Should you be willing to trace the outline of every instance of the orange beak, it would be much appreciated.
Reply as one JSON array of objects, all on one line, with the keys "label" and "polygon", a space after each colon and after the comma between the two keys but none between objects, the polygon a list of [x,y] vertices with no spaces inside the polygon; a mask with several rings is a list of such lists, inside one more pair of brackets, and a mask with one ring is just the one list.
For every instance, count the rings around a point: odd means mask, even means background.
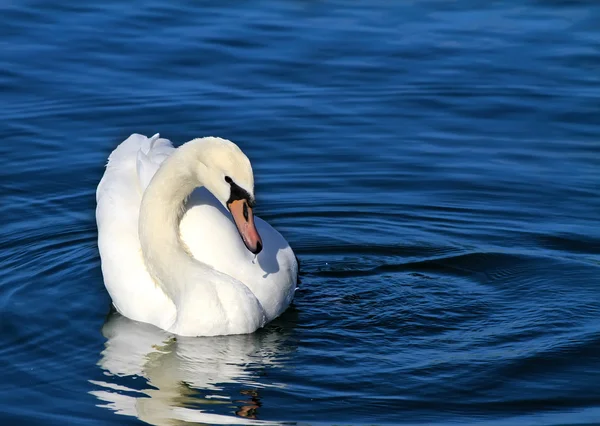
[{"label": "orange beak", "polygon": [[252,209],[248,204],[247,200],[243,199],[238,199],[227,204],[240,235],[247,249],[254,254],[260,253],[263,247],[261,238],[256,228],[254,221]]}]

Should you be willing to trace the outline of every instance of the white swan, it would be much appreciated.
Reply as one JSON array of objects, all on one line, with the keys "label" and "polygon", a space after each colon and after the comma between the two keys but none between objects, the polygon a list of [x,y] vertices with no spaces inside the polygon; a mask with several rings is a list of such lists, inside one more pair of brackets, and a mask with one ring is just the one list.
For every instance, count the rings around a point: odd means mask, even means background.
[{"label": "white swan", "polygon": [[254,180],[250,161],[232,141],[211,137],[192,140],[175,149],[169,141],[156,135],[150,138],[134,133],[111,153],[104,175],[96,190],[98,241],[104,282],[116,309],[123,315],[134,320],[149,323],[175,334],[186,336],[206,336],[251,333],[280,315],[290,304],[296,288],[298,267],[295,255],[286,241],[274,228],[251,213],[254,202]]}]

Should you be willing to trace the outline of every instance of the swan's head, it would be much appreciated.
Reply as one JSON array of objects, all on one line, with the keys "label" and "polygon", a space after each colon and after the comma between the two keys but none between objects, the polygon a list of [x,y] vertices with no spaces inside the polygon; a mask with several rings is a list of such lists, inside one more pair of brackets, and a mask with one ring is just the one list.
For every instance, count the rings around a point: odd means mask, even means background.
[{"label": "swan's head", "polygon": [[199,173],[205,186],[231,213],[236,226],[243,241],[248,250],[255,254],[259,254],[262,249],[262,241],[254,223],[253,208],[255,204],[253,171],[249,160],[236,144],[228,140],[214,137],[207,137],[197,141],[201,142],[201,165]]}]

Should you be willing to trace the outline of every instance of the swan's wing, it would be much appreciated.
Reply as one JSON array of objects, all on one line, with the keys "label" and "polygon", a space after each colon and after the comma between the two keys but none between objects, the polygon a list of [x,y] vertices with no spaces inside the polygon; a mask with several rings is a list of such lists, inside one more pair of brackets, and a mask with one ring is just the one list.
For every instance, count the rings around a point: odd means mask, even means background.
[{"label": "swan's wing", "polygon": [[257,258],[245,247],[234,224],[230,214],[206,188],[197,188],[188,200],[183,218],[180,225],[181,238],[194,258],[199,259],[204,263],[246,285],[260,302],[269,321],[280,315],[290,304],[296,288],[298,267],[293,251],[283,236],[266,222],[255,216],[255,222],[259,233],[263,241],[263,249]]},{"label": "swan's wing", "polygon": [[174,149],[167,139],[160,139],[158,135],[150,138],[137,134],[133,134],[116,148],[110,155],[106,169],[96,193],[97,204],[96,215],[98,230],[98,242],[105,285],[117,310],[129,318],[157,325],[165,329],[174,321],[175,309],[172,303],[154,283],[147,271],[142,257],[138,234],[138,220],[143,191],[162,162]]}]

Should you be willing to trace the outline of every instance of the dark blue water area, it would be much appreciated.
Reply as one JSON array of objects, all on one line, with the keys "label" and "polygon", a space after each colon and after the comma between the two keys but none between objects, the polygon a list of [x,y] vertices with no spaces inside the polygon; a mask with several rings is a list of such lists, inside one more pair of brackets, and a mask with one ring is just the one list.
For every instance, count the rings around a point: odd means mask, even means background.
[{"label": "dark blue water area", "polygon": [[[534,425],[600,424],[600,4],[593,1],[452,2],[448,1],[147,1],[0,2],[0,325],[1,347],[0,424],[289,424]],[[133,132],[151,135],[158,132],[178,145],[196,137],[214,135],[234,140],[253,161],[259,214],[286,236],[301,262],[300,285],[293,306],[280,318],[252,335],[205,338],[180,338],[110,312],[110,299],[104,287],[97,245],[94,193],[110,151]]]}]

